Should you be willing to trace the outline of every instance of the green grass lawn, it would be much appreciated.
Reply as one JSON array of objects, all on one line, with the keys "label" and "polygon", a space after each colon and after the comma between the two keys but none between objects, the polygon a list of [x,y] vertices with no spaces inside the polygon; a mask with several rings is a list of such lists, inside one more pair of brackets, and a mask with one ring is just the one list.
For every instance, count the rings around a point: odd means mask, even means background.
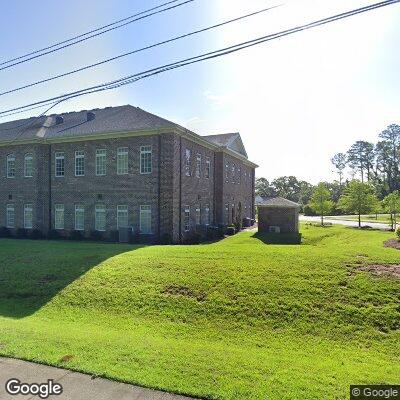
[{"label": "green grass lawn", "polygon": [[[361,222],[374,222],[390,224],[390,215],[388,214],[371,214],[369,215],[361,215]],[[341,215],[337,216],[331,216],[328,218],[333,219],[345,220],[354,221],[358,221],[358,215]]]},{"label": "green grass lawn", "polygon": [[0,240],[0,354],[64,367],[150,387],[212,399],[347,399],[350,383],[400,383],[400,281],[393,278],[379,277],[357,270],[357,266],[368,263],[400,263],[400,251],[383,247],[383,241],[391,237],[388,232],[367,231],[334,226],[329,228],[303,227],[304,242],[301,246],[267,245],[252,232],[245,232],[213,244],[190,246],[138,246],[54,241]]}]

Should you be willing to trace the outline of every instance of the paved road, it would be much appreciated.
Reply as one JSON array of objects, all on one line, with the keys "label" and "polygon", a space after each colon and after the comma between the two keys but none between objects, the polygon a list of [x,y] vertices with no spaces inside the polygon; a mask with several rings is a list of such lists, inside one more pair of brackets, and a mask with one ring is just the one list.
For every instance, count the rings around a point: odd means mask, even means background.
[{"label": "paved road", "polygon": [[[329,217],[325,217],[323,221],[328,222],[334,224],[339,224],[352,227],[358,227],[358,221],[341,220],[337,219],[329,219]],[[375,229],[385,230],[389,230],[390,228],[391,227],[387,224],[374,222],[362,222],[361,225],[364,226],[369,226]],[[311,222],[315,222],[320,223],[321,219],[320,217],[316,216],[300,216],[300,221]]]},{"label": "paved road", "polygon": [[8,380],[15,377],[24,383],[40,383],[47,382],[48,379],[52,379],[56,382],[61,384],[64,392],[60,395],[51,395],[47,399],[60,400],[193,400],[191,398],[159,391],[143,388],[132,385],[120,383],[100,378],[93,379],[91,376],[66,370],[23,361],[14,359],[0,357],[0,400],[26,400],[41,399],[36,395],[11,395],[7,393],[5,387]]}]

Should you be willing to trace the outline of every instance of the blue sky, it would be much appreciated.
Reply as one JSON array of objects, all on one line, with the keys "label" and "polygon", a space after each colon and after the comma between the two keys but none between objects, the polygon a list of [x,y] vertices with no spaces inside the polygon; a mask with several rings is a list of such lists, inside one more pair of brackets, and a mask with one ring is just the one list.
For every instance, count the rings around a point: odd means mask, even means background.
[{"label": "blue sky", "polygon": [[[241,133],[250,158],[261,166],[256,174],[271,179],[283,175],[294,175],[312,182],[334,178],[329,159],[334,153],[345,150],[357,139],[376,141],[378,133],[391,123],[400,123],[400,51],[400,3],[382,9],[278,40],[218,59],[197,64],[163,74],[114,91],[82,97],[59,105],[54,112],[87,109],[112,105],[132,104],[179,123],[201,134],[210,134],[237,131]],[[196,0],[190,4],[130,25],[45,57],[0,72],[0,90],[6,90],[115,55],[275,4],[285,2],[284,6],[264,14],[142,53],[87,71],[0,98],[0,109],[6,109],[120,77],[184,58],[294,26],[309,21],[372,3],[364,0]],[[0,59],[5,60],[45,46],[156,5],[163,1],[95,0],[59,2],[46,0],[22,1],[2,3],[2,22],[0,26]]]}]

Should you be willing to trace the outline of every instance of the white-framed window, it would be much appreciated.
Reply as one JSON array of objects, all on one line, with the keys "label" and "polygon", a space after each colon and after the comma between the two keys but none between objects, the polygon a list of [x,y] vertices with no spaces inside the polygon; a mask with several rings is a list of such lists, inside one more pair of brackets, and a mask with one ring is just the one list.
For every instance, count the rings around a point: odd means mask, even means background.
[{"label": "white-framed window", "polygon": [[229,204],[225,204],[225,212],[226,220],[229,221]]},{"label": "white-framed window", "polygon": [[84,212],[84,205],[82,204],[75,204],[75,230],[82,231],[84,230],[84,217],[85,219]]},{"label": "white-framed window", "polygon": [[33,225],[33,205],[31,204],[25,204],[24,207],[24,228],[28,229],[32,229]]},{"label": "white-framed window", "polygon": [[106,174],[106,149],[96,149],[96,167],[95,165],[96,171],[96,175],[99,176],[105,176]]},{"label": "white-framed window", "polygon": [[60,230],[64,229],[64,218],[65,220],[64,213],[65,209],[64,208],[64,204],[55,204],[54,213],[54,226],[56,230]]},{"label": "white-framed window", "polygon": [[206,225],[210,225],[211,222],[210,217],[210,209],[209,205],[205,205],[204,210],[204,221]]},{"label": "white-framed window", "polygon": [[211,158],[207,157],[205,162],[206,166],[205,171],[205,178],[210,178],[211,174],[211,164],[210,159]]},{"label": "white-framed window", "polygon": [[58,177],[64,177],[65,175],[65,156],[64,152],[56,152],[55,155],[55,176]]},{"label": "white-framed window", "polygon": [[152,146],[150,145],[140,146],[140,173],[143,174],[148,174],[152,172]]},{"label": "white-framed window", "polygon": [[235,184],[235,165],[233,162],[232,167],[232,183]]},{"label": "white-framed window", "polygon": [[16,162],[15,155],[13,154],[9,154],[8,156],[7,154],[6,165],[7,178],[15,178],[16,166]]},{"label": "white-framed window", "polygon": [[15,226],[15,208],[14,204],[7,204],[6,207],[6,227],[9,228],[14,228]]},{"label": "white-framed window", "polygon": [[241,182],[241,171],[240,167],[238,167],[237,172],[237,183],[240,184]]},{"label": "white-framed window", "polygon": [[75,151],[75,176],[84,176],[85,174],[85,154],[83,150],[77,150],[79,151]]},{"label": "white-framed window", "polygon": [[225,166],[225,182],[228,183],[229,181],[229,163],[226,163]]},{"label": "white-framed window", "polygon": [[141,233],[147,234],[151,233],[151,206],[149,205],[140,205],[140,226],[139,228]]},{"label": "white-framed window", "polygon": [[185,175],[187,176],[191,176],[191,151],[190,149],[186,149],[185,152]]},{"label": "white-framed window", "polygon": [[129,170],[129,154],[128,147],[122,147],[117,149],[117,174],[119,175],[128,174]]},{"label": "white-framed window", "polygon": [[195,209],[195,221],[196,225],[200,225],[201,223],[201,209],[200,205],[197,205]]},{"label": "white-framed window", "polygon": [[95,207],[95,230],[98,231],[105,231],[106,229],[106,208],[105,204],[96,204]]},{"label": "white-framed window", "polygon": [[126,205],[117,205],[117,229],[121,228],[125,228],[128,227],[129,223],[128,218],[128,206]]},{"label": "white-framed window", "polygon": [[202,154],[198,153],[196,155],[196,163],[195,176],[198,178],[200,178],[201,174],[201,164],[202,158],[201,160],[201,155]]},{"label": "white-framed window", "polygon": [[24,157],[24,177],[33,177],[33,154],[31,153],[26,153]]},{"label": "white-framed window", "polygon": [[184,209],[184,231],[187,232],[190,230],[190,206],[185,206]]}]

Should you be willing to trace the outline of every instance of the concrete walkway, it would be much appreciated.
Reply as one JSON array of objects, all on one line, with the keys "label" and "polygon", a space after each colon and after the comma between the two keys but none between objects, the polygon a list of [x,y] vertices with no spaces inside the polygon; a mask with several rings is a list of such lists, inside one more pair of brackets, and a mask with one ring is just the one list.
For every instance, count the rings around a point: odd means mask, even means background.
[{"label": "concrete walkway", "polygon": [[[343,220],[330,218],[328,217],[324,217],[324,222],[328,222],[334,224],[338,224],[353,227],[358,227],[358,221]],[[362,227],[363,226],[369,226],[374,229],[385,230],[389,230],[390,228],[389,224],[380,223],[374,222],[361,222]],[[311,222],[320,223],[321,219],[319,216],[300,216],[300,221],[305,222]]]},{"label": "concrete walkway", "polygon": [[14,378],[18,379],[23,383],[46,383],[48,379],[52,379],[63,386],[63,393],[59,395],[51,395],[47,399],[62,400],[190,400],[191,398],[155,390],[147,389],[132,385],[120,383],[100,378],[92,378],[91,376],[62,369],[28,362],[14,359],[0,357],[0,400],[23,400],[40,399],[39,395],[11,395],[6,392],[6,383],[9,379]]}]

